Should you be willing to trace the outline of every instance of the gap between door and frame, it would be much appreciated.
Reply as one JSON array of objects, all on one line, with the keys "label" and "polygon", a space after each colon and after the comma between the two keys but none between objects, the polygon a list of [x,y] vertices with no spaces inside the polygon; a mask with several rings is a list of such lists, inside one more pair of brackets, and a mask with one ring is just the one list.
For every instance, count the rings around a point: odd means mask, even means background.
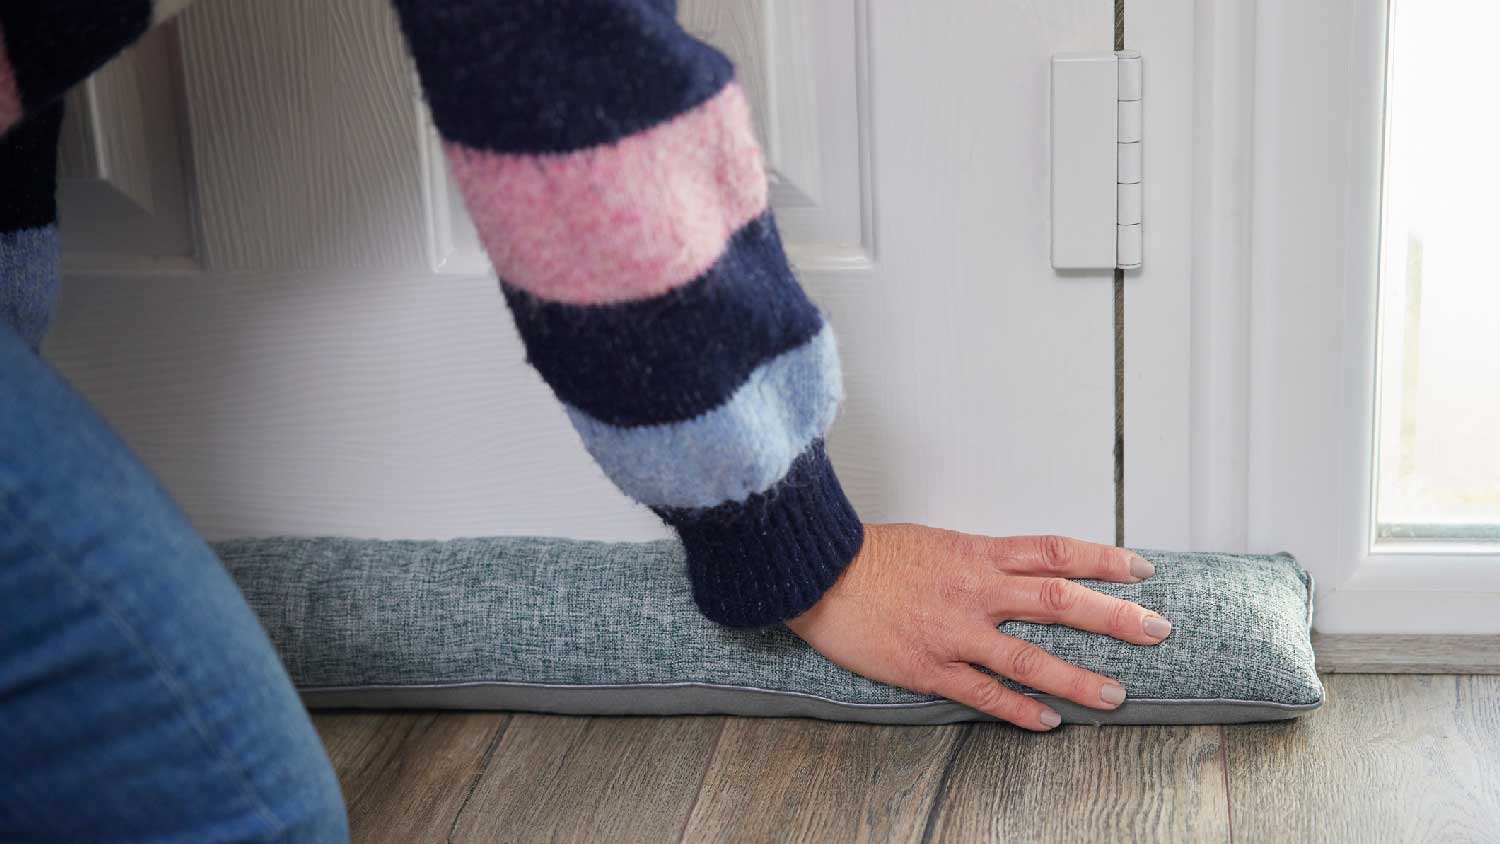
[{"label": "gap between door and frame", "polygon": [[[1122,547],[1125,543],[1124,457],[1124,270],[1117,268],[1113,272],[1113,339],[1114,361],[1114,430],[1113,463],[1115,533],[1115,544]],[[1114,0],[1114,50],[1124,50],[1124,0]]]}]

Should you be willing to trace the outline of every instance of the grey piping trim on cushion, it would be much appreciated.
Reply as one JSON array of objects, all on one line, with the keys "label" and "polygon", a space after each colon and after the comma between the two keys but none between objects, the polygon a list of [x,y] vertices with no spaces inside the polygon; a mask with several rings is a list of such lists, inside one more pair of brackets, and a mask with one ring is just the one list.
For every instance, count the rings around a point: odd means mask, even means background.
[{"label": "grey piping trim on cushion", "polygon": [[[653,684],[587,685],[535,684],[486,681],[428,685],[373,685],[300,688],[301,696],[310,709],[361,708],[413,708],[528,711],[570,715],[733,715],[759,717],[798,717],[882,724],[935,725],[992,719],[946,698],[913,703],[867,703],[845,702],[803,692],[689,682]],[[1028,693],[1055,708],[1067,723],[1096,724],[1208,724],[1241,723],[1291,719],[1321,706],[1323,698],[1307,705],[1232,699],[1131,699],[1114,711],[1094,710],[1048,695]]]}]

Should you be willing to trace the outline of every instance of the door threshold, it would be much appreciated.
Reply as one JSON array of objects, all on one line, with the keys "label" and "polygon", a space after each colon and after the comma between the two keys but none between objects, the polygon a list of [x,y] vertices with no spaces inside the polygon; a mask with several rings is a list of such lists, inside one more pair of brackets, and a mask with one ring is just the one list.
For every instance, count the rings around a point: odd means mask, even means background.
[{"label": "door threshold", "polygon": [[1464,674],[1500,674],[1500,635],[1340,634],[1322,634],[1314,632],[1312,639],[1319,673]]}]

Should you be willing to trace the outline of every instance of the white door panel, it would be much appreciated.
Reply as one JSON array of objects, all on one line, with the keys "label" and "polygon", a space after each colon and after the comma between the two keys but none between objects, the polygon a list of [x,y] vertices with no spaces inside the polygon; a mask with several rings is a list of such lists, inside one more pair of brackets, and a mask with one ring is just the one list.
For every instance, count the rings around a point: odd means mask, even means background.
[{"label": "white door panel", "polygon": [[[616,492],[587,457],[546,387],[528,367],[499,295],[436,160],[386,0],[200,2],[180,18],[182,119],[191,141],[182,165],[198,216],[192,261],[168,274],[149,272],[156,255],[116,255],[115,265],[67,276],[60,322],[46,351],[152,465],[205,534],[330,533],[390,537],[528,533],[616,539],[664,535],[654,517]],[[1057,275],[1048,264],[1047,67],[1053,51],[1111,48],[1114,10],[1109,0],[1046,3],[698,0],[684,3],[683,21],[734,55],[752,96],[774,181],[773,196],[798,273],[839,332],[849,397],[830,439],[835,462],[862,516],[998,533],[1060,532],[1108,542],[1113,535],[1111,274]]]}]

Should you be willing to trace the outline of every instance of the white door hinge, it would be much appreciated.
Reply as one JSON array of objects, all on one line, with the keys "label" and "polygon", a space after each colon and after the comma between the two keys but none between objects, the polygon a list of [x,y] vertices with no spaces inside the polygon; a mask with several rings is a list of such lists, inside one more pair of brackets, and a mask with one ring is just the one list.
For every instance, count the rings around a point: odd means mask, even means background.
[{"label": "white door hinge", "polygon": [[1058,269],[1138,268],[1142,261],[1142,61],[1139,51],[1060,53],[1052,57],[1051,92],[1051,264]]}]

